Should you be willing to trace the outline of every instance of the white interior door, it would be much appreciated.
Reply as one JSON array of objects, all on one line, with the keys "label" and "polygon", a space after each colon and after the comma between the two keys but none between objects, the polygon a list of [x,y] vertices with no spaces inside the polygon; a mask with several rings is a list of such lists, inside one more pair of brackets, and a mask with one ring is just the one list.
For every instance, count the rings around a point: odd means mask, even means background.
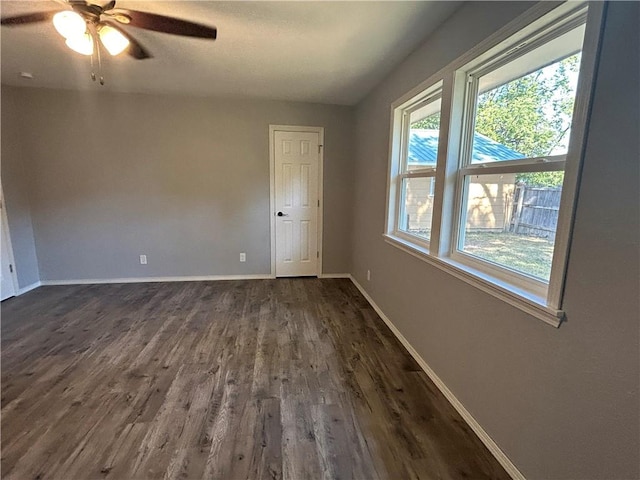
[{"label": "white interior door", "polygon": [[281,131],[274,131],[275,212],[276,276],[318,276],[318,255],[319,159],[319,132]]},{"label": "white interior door", "polygon": [[4,300],[15,295],[16,293],[13,275],[13,263],[8,236],[6,215],[3,201],[0,199],[0,207],[1,211],[0,220],[0,247],[1,253],[0,264],[0,300]]}]

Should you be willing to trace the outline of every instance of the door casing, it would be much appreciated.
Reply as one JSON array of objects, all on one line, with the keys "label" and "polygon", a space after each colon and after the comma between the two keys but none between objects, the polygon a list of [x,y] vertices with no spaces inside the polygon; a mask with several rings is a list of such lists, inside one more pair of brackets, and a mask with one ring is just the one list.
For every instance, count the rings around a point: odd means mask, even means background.
[{"label": "door casing", "polygon": [[10,263],[13,267],[10,273],[10,280],[13,286],[13,292],[16,297],[19,293],[19,287],[15,262],[11,240],[11,238],[6,210],[6,204],[4,198],[3,190],[0,181],[0,199],[1,209],[0,222],[2,222],[2,228],[5,234],[7,251]]},{"label": "door casing", "polygon": [[275,131],[296,132],[318,132],[319,144],[318,171],[318,194],[319,206],[317,212],[317,237],[318,259],[316,276],[322,277],[323,253],[323,192],[324,135],[324,127],[281,125],[269,125],[269,145],[270,167],[270,231],[271,253],[271,268],[270,277],[276,278],[276,212],[275,207],[276,203],[275,198],[276,194],[275,189]]}]

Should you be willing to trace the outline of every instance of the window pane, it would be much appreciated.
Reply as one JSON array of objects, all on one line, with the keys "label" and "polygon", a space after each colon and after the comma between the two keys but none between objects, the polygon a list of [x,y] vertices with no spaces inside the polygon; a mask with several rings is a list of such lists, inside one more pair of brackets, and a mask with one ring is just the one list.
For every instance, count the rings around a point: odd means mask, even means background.
[{"label": "window pane", "polygon": [[467,177],[468,187],[465,200],[466,216],[466,223],[461,245],[464,252],[488,261],[537,278],[545,281],[549,281],[564,172],[542,172],[540,173],[485,175]]},{"label": "window pane", "polygon": [[433,197],[435,177],[424,177],[422,178],[406,178],[403,182],[403,201],[399,221],[399,229],[408,233],[416,235],[428,241],[430,236],[433,207]]},{"label": "window pane", "polygon": [[410,171],[427,167],[435,167],[437,162],[438,143],[439,139],[440,113],[440,102],[439,100],[411,113],[410,118],[410,124],[407,163],[407,170]]},{"label": "window pane", "polygon": [[[581,55],[577,53],[527,74],[490,88],[479,95],[477,101],[472,156],[471,163],[479,163],[566,154],[569,140]],[[479,79],[480,89],[491,80],[494,86],[496,76],[512,74],[507,65],[502,72],[495,71]]]}]

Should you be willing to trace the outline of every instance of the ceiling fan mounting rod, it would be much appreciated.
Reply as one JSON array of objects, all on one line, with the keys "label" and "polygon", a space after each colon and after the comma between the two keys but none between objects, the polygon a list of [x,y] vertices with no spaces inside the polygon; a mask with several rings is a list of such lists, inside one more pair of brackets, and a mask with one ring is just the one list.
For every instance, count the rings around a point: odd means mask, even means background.
[{"label": "ceiling fan mounting rod", "polygon": [[104,9],[102,6],[88,3],[70,2],[72,10],[81,15],[87,22],[96,23],[100,21],[100,16],[104,13]]}]

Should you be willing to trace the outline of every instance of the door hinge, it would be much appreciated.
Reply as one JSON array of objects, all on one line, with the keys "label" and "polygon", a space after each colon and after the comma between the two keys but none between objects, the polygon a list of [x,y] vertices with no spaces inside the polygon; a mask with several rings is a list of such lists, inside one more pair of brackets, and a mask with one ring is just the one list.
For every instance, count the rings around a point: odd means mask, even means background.
[{"label": "door hinge", "polygon": [[321,151],[321,147],[322,149],[323,145],[318,145],[318,153],[322,152]]},{"label": "door hinge", "polygon": [[12,274],[13,272],[13,265],[11,264],[9,264],[9,269]]},{"label": "door hinge", "polygon": [[320,207],[320,201],[318,199],[317,203],[317,206]]},{"label": "door hinge", "polygon": [[319,258],[319,251],[317,251],[317,258]]}]

